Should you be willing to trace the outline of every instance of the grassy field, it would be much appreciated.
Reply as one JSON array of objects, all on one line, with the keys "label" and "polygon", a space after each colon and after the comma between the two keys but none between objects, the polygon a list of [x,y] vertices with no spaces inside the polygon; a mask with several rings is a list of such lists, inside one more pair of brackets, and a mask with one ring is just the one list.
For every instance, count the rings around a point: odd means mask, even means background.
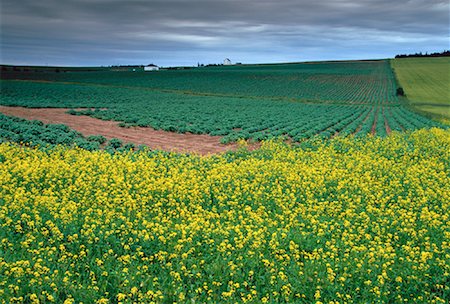
[{"label": "grassy field", "polygon": [[221,302],[276,303],[445,303],[450,297],[450,225],[450,186],[449,171],[450,131],[432,129],[395,134],[389,137],[336,138],[329,141],[309,141],[296,148],[280,143],[266,142],[261,149],[250,153],[245,150],[211,157],[202,157],[147,151],[114,154],[59,147],[45,151],[3,143],[0,148],[0,297],[6,303],[175,303],[217,303]]},{"label": "grassy field", "polygon": [[399,82],[404,89],[408,99],[413,107],[420,111],[425,112],[437,117],[441,116],[450,119],[450,57],[441,57],[439,58],[404,58],[391,60],[391,64],[395,71]]}]

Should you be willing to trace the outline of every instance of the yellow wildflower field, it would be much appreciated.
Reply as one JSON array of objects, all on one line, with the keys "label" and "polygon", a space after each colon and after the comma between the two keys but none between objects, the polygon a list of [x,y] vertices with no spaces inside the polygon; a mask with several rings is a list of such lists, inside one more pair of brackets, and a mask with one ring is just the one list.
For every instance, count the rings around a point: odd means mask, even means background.
[{"label": "yellow wildflower field", "polygon": [[394,132],[388,138],[338,138],[328,141],[306,142],[300,147],[292,147],[282,143],[266,142],[261,149],[251,152],[242,149],[237,152],[205,157],[148,151],[109,154],[103,151],[92,152],[71,148],[36,149],[4,143],[0,145],[0,296],[1,303],[183,303],[230,302],[267,303],[281,302],[314,303],[428,302],[445,303],[450,296],[450,130],[432,129],[403,134]]}]

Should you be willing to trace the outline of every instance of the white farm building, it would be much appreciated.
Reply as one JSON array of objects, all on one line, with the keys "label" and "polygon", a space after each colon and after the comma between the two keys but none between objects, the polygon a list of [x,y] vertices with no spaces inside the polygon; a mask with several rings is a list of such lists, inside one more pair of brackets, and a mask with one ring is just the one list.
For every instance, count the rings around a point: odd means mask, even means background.
[{"label": "white farm building", "polygon": [[224,60],[223,66],[224,65],[232,65],[231,60],[227,58]]},{"label": "white farm building", "polygon": [[159,67],[158,66],[153,64],[150,64],[144,67],[144,71],[155,71],[159,70]]}]

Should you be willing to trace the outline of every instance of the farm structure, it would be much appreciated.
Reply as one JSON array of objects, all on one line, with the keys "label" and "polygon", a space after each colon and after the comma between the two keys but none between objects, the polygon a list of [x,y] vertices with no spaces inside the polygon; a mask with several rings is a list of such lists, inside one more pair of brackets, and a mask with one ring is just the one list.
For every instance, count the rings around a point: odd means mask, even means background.
[{"label": "farm structure", "polygon": [[158,66],[153,64],[150,64],[144,67],[144,71],[158,71],[159,69],[159,67]]}]

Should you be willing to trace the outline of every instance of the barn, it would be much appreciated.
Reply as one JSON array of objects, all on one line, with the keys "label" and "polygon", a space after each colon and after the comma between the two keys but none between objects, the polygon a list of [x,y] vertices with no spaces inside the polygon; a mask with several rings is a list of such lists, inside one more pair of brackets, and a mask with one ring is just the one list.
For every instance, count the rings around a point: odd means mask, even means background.
[{"label": "barn", "polygon": [[159,67],[158,66],[153,64],[150,64],[144,67],[144,71],[155,71],[159,70]]},{"label": "barn", "polygon": [[227,58],[224,60],[223,66],[224,65],[232,65],[231,60]]}]

